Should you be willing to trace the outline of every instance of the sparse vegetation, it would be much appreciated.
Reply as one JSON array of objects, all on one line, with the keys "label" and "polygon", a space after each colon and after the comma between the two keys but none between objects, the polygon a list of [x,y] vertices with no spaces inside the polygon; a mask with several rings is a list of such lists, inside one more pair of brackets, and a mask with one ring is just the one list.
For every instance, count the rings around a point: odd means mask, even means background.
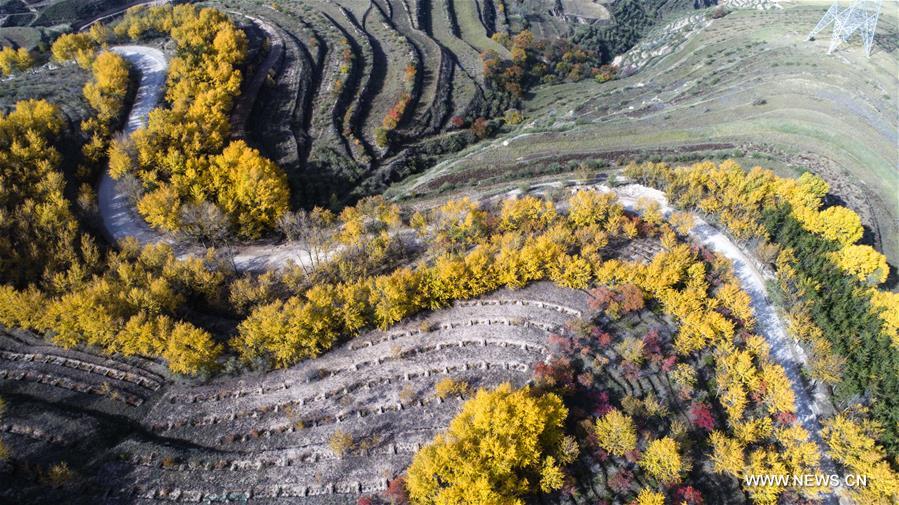
[{"label": "sparse vegetation", "polygon": [[341,457],[346,454],[355,444],[354,438],[348,433],[342,430],[338,429],[330,436],[328,444],[331,450],[336,456]]},{"label": "sparse vegetation", "polygon": [[463,381],[459,381],[449,378],[444,378],[437,382],[435,386],[435,395],[441,399],[445,399],[451,396],[465,395],[468,391],[469,387],[467,383]]},{"label": "sparse vegetation", "polygon": [[74,474],[66,462],[60,462],[52,465],[47,472],[47,481],[49,485],[56,487],[63,486],[74,478]]}]

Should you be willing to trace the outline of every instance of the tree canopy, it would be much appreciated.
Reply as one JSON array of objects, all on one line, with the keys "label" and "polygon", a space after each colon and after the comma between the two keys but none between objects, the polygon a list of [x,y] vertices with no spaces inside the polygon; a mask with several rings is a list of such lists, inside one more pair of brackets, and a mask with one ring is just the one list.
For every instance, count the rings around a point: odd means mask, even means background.
[{"label": "tree canopy", "polygon": [[243,141],[229,141],[231,112],[242,82],[240,67],[246,56],[247,44],[246,35],[221,11],[211,8],[198,9],[191,5],[165,6],[131,9],[115,31],[136,39],[148,31],[169,34],[176,43],[176,56],[170,61],[166,95],[167,106],[151,110],[147,126],[132,134],[132,145],[124,140],[115,141],[110,149],[113,176],[120,177],[131,172],[142,182],[146,192],[138,204],[138,210],[151,225],[170,231],[182,230],[182,212],[201,202],[210,202],[226,214],[233,230],[243,237],[255,238],[275,227],[278,218],[288,210],[289,190],[284,172]]},{"label": "tree canopy", "polygon": [[525,495],[536,492],[547,492],[561,488],[563,480],[562,466],[572,461],[577,453],[567,449],[563,427],[567,412],[560,398],[553,394],[538,394],[527,388],[513,390],[509,384],[504,384],[491,391],[479,390],[475,397],[464,404],[461,412],[453,419],[446,434],[439,435],[416,455],[408,471],[407,487],[413,503],[421,505],[455,503],[490,503],[500,505],[520,505]]}]

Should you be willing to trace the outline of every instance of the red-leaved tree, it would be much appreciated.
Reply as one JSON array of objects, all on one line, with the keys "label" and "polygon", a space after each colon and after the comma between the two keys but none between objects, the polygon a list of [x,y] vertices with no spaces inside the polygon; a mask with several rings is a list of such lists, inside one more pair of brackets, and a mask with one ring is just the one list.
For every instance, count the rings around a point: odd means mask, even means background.
[{"label": "red-leaved tree", "polygon": [[715,427],[715,421],[708,405],[702,402],[693,402],[690,407],[689,415],[694,425],[695,425],[707,431],[711,432]]}]

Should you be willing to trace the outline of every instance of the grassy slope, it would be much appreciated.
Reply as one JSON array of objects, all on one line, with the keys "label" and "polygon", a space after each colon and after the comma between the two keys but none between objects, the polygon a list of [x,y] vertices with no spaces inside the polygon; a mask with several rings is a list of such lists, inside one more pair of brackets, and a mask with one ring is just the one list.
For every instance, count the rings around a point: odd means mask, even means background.
[{"label": "grassy slope", "polygon": [[453,4],[462,39],[466,41],[476,49],[482,52],[489,49],[493,50],[504,57],[509,57],[509,51],[503,46],[494,41],[486,35],[486,28],[481,21],[475,0],[455,0]]},{"label": "grassy slope", "polygon": [[444,4],[435,1],[430,7],[432,35],[437,41],[452,52],[460,65],[468,75],[479,82],[483,80],[482,71],[482,66],[479,54],[475,49],[464,40],[452,34],[451,22]]},{"label": "grassy slope", "polygon": [[51,26],[63,23],[71,23],[77,20],[84,20],[110,9],[124,5],[129,3],[129,0],[60,0],[51,3],[45,8],[41,10],[41,14],[32,24],[36,26]]},{"label": "grassy slope", "polygon": [[364,28],[368,34],[372,36],[381,53],[376,64],[387,68],[378,69],[380,76],[379,83],[372,83],[378,88],[373,94],[365,120],[363,130],[367,138],[374,139],[374,130],[381,126],[383,120],[388,111],[398,100],[403,90],[404,68],[411,62],[405,43],[393,28],[385,25],[386,21],[380,10],[374,6],[364,18]]},{"label": "grassy slope", "polygon": [[527,106],[527,125],[489,144],[476,146],[396,189],[400,193],[439,174],[472,172],[468,179],[476,182],[478,169],[515,160],[573,153],[593,154],[605,152],[678,147],[706,143],[728,143],[774,153],[771,161],[742,160],[744,165],[763,164],[785,175],[795,175],[799,170],[826,171],[868,199],[883,237],[885,252],[895,266],[899,261],[899,234],[897,230],[899,181],[896,165],[896,55],[888,40],[896,35],[896,12],[883,11],[878,29],[879,44],[871,58],[866,60],[857,37],[830,57],[826,53],[829,31],[810,43],[804,38],[824,12],[824,7],[806,4],[773,11],[737,11],[715,22],[676,51],[633,76],[603,85],[587,82],[540,88]]},{"label": "grassy slope", "polygon": [[18,101],[29,99],[44,99],[59,106],[65,117],[75,125],[90,115],[90,110],[83,96],[82,88],[89,78],[88,72],[73,64],[66,64],[40,68],[36,71],[15,74],[12,78],[0,80],[0,112],[7,112],[13,109]]}]

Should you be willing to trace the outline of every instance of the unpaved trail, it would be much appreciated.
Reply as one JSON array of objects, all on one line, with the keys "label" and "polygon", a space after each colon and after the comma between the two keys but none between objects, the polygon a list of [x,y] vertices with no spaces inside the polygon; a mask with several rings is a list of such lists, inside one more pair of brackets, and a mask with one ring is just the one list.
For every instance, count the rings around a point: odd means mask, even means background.
[{"label": "unpaved trail", "polygon": [[[112,51],[118,53],[138,69],[140,76],[139,86],[132,109],[128,117],[124,132],[129,135],[138,129],[146,125],[149,113],[159,101],[164,91],[168,63],[162,51],[147,46],[126,45],[109,48]],[[135,237],[141,244],[172,241],[153,229],[140,217],[126,195],[122,183],[113,179],[106,169],[102,174],[98,190],[99,208],[106,233],[113,242],[118,242],[129,236]]]},{"label": "unpaved trail", "polygon": [[[98,191],[99,209],[107,237],[115,244],[128,237],[134,237],[142,245],[162,242],[177,245],[173,237],[150,227],[137,212],[127,196],[121,182],[113,179],[106,169],[101,177]],[[126,45],[109,48],[122,56],[138,69],[140,76],[138,91],[124,131],[128,135],[147,124],[149,113],[158,103],[164,92],[168,63],[162,51],[147,46]],[[306,246],[296,241],[282,245],[242,245],[231,248],[235,268],[240,271],[257,271],[281,268],[291,263],[308,266],[313,263]],[[176,247],[179,258],[203,254],[200,247]]]},{"label": "unpaved trail", "polygon": [[[811,438],[819,446],[821,472],[826,475],[836,474],[835,465],[827,454],[827,446],[820,437],[821,427],[819,417],[823,411],[829,410],[827,393],[819,388],[810,393],[803,387],[802,370],[808,359],[802,348],[788,336],[774,306],[767,297],[765,277],[742,249],[737,246],[727,235],[694,214],[694,227],[688,232],[697,242],[726,257],[732,262],[735,276],[750,297],[757,324],[757,329],[769,344],[774,361],[783,367],[790,380],[795,397],[798,420],[809,433]],[[663,192],[637,184],[628,184],[614,189],[601,185],[596,188],[602,191],[615,191],[622,205],[629,210],[635,211],[639,198],[647,198],[659,203],[664,215],[668,216],[673,210]],[[837,503],[837,498],[833,495],[824,497],[823,503]]]}]

